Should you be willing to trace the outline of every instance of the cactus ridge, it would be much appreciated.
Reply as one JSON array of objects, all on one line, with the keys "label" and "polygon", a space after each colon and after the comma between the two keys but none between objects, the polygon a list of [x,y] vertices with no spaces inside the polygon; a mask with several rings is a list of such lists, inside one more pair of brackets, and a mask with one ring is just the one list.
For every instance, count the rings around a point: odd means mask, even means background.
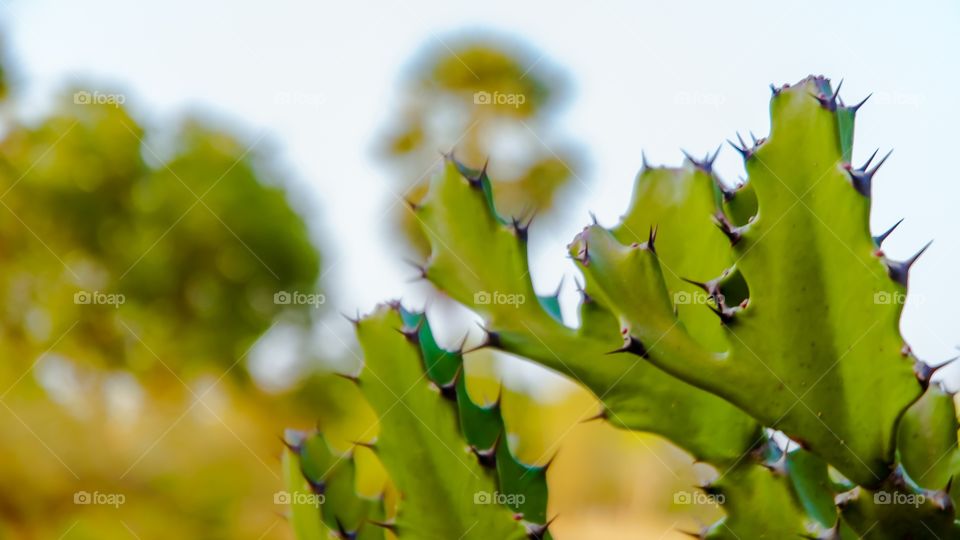
[{"label": "cactus ridge", "polygon": [[[872,184],[891,152],[877,160],[877,150],[859,167],[852,166],[855,117],[867,99],[848,107],[826,77],[810,76],[793,85],[772,86],[770,134],[726,141],[742,156],[747,175],[734,189],[720,180],[713,167],[720,148],[699,160],[686,152],[680,167],[651,166],[645,155],[626,214],[610,229],[593,220],[567,247],[582,274],[579,325],[569,325],[560,314],[557,294],[541,296],[534,290],[527,255],[531,218],[505,218],[497,213],[487,167],[472,169],[448,154],[426,197],[411,207],[431,245],[428,261],[415,264],[419,276],[484,318],[485,346],[531,360],[580,382],[598,398],[603,408],[595,418],[622,428],[659,434],[718,471],[718,478],[700,488],[720,502],[726,517],[692,535],[703,538],[960,538],[955,509],[960,469],[954,396],[931,379],[939,366],[918,359],[900,334],[899,323],[911,268],[930,244],[905,261],[889,260],[881,246],[901,222],[874,236],[869,229]],[[467,440],[481,471],[492,470],[502,488],[528,478],[535,502],[521,513],[530,538],[548,535],[546,469],[525,466],[511,455],[498,405],[478,406],[465,390],[461,353],[438,348],[423,314],[405,312],[397,305],[356,323],[366,356],[380,367],[384,349],[411,348],[423,362],[419,370],[454,405],[444,421]],[[401,494],[393,532],[404,538],[404,515],[421,512],[403,486],[402,445],[386,448],[390,430],[383,418],[383,444],[374,445]],[[387,319],[400,330],[388,347],[388,334],[364,336],[363,327]],[[384,409],[380,394],[361,373],[360,384],[376,410]],[[776,430],[790,438],[784,449],[770,435]]]}]

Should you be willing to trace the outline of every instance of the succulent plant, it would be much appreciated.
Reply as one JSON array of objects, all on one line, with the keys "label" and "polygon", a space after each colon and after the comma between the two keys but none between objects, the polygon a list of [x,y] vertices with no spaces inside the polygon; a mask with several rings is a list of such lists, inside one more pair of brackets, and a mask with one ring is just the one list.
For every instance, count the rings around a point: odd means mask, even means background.
[{"label": "succulent plant", "polygon": [[[721,183],[712,168],[716,154],[699,160],[689,156],[679,168],[643,166],[627,213],[614,228],[591,223],[570,243],[569,252],[583,274],[579,326],[563,324],[555,297],[538,297],[531,281],[527,253],[528,222],[498,215],[485,169],[475,171],[450,157],[422,202],[410,207],[430,242],[430,258],[420,269],[422,277],[484,318],[487,346],[524,357],[578,381],[602,401],[604,419],[619,427],[659,434],[718,471],[717,478],[702,489],[721,502],[727,516],[693,535],[706,538],[958,538],[952,479],[958,472],[957,423],[953,397],[930,379],[936,368],[916,358],[898,330],[902,306],[910,267],[923,251],[906,261],[889,260],[881,245],[892,229],[874,237],[869,230],[871,182],[886,158],[852,166],[854,120],[860,105],[846,106],[824,77],[809,77],[794,85],[772,87],[770,135],[732,144],[743,156],[748,180],[734,190]],[[547,535],[546,479],[535,470],[536,486],[519,486],[501,471],[521,466],[497,437],[503,430],[496,411],[475,406],[464,393],[460,355],[437,348],[424,317],[393,306],[356,323],[370,373],[386,373],[383,380],[360,374],[360,387],[381,417],[381,436],[373,446],[397,488],[396,516],[387,527],[400,538],[471,538],[475,522],[479,539],[520,533],[495,507],[465,508],[472,501],[462,490],[484,489],[482,463],[495,463],[502,489],[533,489],[536,504],[521,511],[528,535]],[[433,445],[432,437],[455,449],[459,430],[479,458],[461,465],[477,474],[473,479]],[[441,394],[455,398],[460,420],[442,402]],[[418,359],[440,392],[427,391]],[[431,464],[410,478],[412,459]],[[411,456],[410,437],[429,444]],[[789,438],[785,448],[772,439],[775,431]],[[416,396],[394,396],[408,387]]]}]

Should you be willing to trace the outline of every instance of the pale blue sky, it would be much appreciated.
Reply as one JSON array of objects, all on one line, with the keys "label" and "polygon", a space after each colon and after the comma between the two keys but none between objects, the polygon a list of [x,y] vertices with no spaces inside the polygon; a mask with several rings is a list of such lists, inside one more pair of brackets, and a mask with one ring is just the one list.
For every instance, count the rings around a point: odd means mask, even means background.
[{"label": "pale blue sky", "polygon": [[[767,133],[768,83],[794,82],[812,72],[844,80],[844,95],[849,103],[875,93],[858,118],[855,163],[876,149],[897,149],[875,181],[872,226],[878,232],[904,216],[904,223],[884,247],[891,256],[905,258],[932,237],[936,242],[915,267],[902,329],[921,357],[936,362],[954,355],[960,339],[956,277],[960,262],[960,181],[957,162],[960,4],[954,1],[877,2],[794,1],[784,8],[769,2],[679,2],[648,5],[638,2],[428,2],[408,0],[377,2],[199,1],[135,2],[114,0],[0,0],[0,13],[25,91],[20,100],[41,111],[55,91],[75,83],[74,76],[125,92],[131,107],[150,122],[198,109],[236,120],[252,142],[265,134],[258,148],[275,151],[278,161],[294,174],[313,227],[324,235],[328,269],[324,282],[338,311],[369,310],[378,300],[411,294],[410,271],[397,260],[383,231],[383,210],[393,199],[383,188],[396,184],[374,160],[371,144],[397,103],[397,87],[412,55],[423,46],[445,42],[462,30],[487,30],[519,37],[546,54],[543,60],[566,70],[575,90],[556,128],[579,139],[587,151],[590,164],[572,218],[555,230],[536,230],[535,282],[542,291],[553,290],[561,275],[573,273],[563,247],[594,211],[603,223],[612,224],[623,210],[644,149],[652,162],[680,163],[680,146],[700,155],[740,130]],[[727,180],[743,173],[739,157],[728,148],[721,153],[718,169]]]}]

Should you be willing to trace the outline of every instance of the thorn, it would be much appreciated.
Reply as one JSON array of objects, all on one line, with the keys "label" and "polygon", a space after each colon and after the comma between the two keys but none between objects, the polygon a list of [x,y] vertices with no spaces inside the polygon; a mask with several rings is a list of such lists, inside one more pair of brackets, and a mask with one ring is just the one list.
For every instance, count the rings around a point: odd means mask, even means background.
[{"label": "thorn", "polygon": [[481,450],[471,445],[471,450],[477,458],[479,464],[483,467],[488,469],[492,469],[496,467],[496,450],[499,443],[499,434],[498,438],[491,449]]},{"label": "thorn", "polygon": [[410,281],[416,281],[421,280],[428,279],[427,273],[428,273],[427,267],[417,262],[410,259],[404,257],[400,259],[408,265],[413,267],[419,273],[416,277],[411,279]]},{"label": "thorn", "polygon": [[646,243],[646,247],[652,252],[656,255],[655,243],[658,231],[658,225],[652,225],[649,230],[648,235],[648,239]]},{"label": "thorn", "polygon": [[404,196],[403,200],[405,204],[412,212],[416,212],[420,207],[420,205],[419,205],[413,201],[405,197]]},{"label": "thorn", "polygon": [[781,90],[776,87],[772,82],[769,86],[772,93],[772,97],[777,97],[780,93]]},{"label": "thorn", "polygon": [[334,375],[345,379],[355,383],[355,384],[359,384],[359,380],[358,376],[344,373],[334,372]]},{"label": "thorn", "polygon": [[650,169],[651,167],[646,156],[645,151],[641,150],[642,164],[642,169]]},{"label": "thorn", "polygon": [[739,227],[734,227],[728,219],[723,213],[718,211],[713,217],[714,222],[717,226],[731,242],[731,245],[736,245],[740,240],[742,236],[741,231]]},{"label": "thorn", "polygon": [[753,133],[754,132],[750,131],[749,134],[752,140],[752,143],[755,147],[759,142],[757,138]]},{"label": "thorn", "polygon": [[379,527],[389,530],[395,534],[397,533],[397,528],[396,524],[392,523],[382,522],[367,519],[366,522]]},{"label": "thorn", "polygon": [[532,223],[532,219],[525,225],[518,219],[512,216],[511,221],[512,229],[516,235],[522,242],[526,242],[528,237],[528,231],[530,223]]},{"label": "thorn", "polygon": [[737,136],[741,146],[739,146],[727,138],[726,142],[732,147],[739,152],[745,161],[749,159],[752,155],[752,150],[746,146],[738,131]]},{"label": "thorn", "polygon": [[932,366],[918,359],[914,363],[913,369],[915,374],[923,389],[926,390],[928,387],[932,377],[936,372],[957,360],[959,357],[954,357],[936,366]]},{"label": "thorn", "polygon": [[624,345],[620,348],[609,352],[606,354],[626,353],[630,353],[645,359],[649,358],[648,352],[641,342],[627,333],[624,339]]},{"label": "thorn", "polygon": [[865,170],[870,164],[877,154],[879,150],[877,147],[868,159],[860,169],[861,170]]},{"label": "thorn", "polygon": [[340,315],[343,317],[353,325],[358,327],[361,320],[361,317],[358,310],[355,318],[348,315],[340,311]]},{"label": "thorn", "polygon": [[822,107],[832,112],[836,111],[838,98],[840,89],[843,83],[842,79],[836,89],[829,97],[821,92],[818,94],[809,94],[813,97],[820,103]]},{"label": "thorn", "polygon": [[721,322],[725,325],[731,323],[734,319],[735,311],[731,309],[723,307],[715,307],[709,304],[705,304],[708,309],[720,318]]},{"label": "thorn", "polygon": [[712,167],[722,147],[720,144],[711,158],[709,151],[702,160],[698,160],[692,157],[689,153],[684,150],[681,150],[686,159],[692,163],[697,168],[708,174],[712,174]]},{"label": "thorn", "polygon": [[848,168],[848,173],[856,190],[864,196],[869,197],[871,192],[871,186],[873,177],[878,170],[882,166],[892,153],[891,149],[873,168],[869,169],[868,168],[873,159],[876,154],[876,150],[862,167],[856,169]]},{"label": "thorn", "polygon": [[854,105],[847,107],[848,110],[852,110],[855,115],[859,108],[863,105],[872,97],[872,93],[866,96],[862,101]]},{"label": "thorn", "polygon": [[908,277],[909,271],[912,266],[925,251],[929,248],[933,241],[931,240],[910,258],[904,261],[888,261],[888,273],[891,278],[905,287],[907,287]]},{"label": "thorn", "polygon": [[547,537],[548,530],[550,526],[556,520],[557,516],[554,516],[548,520],[545,524],[529,524],[527,527],[527,534],[528,540],[545,540]]},{"label": "thorn", "polygon": [[893,225],[885,231],[879,235],[874,237],[874,241],[877,246],[880,247],[887,237],[903,222],[904,218],[902,218]]},{"label": "thorn", "polygon": [[700,288],[705,292],[709,294],[711,293],[711,289],[707,283],[697,281],[686,278],[681,276],[680,279],[684,281]]},{"label": "thorn", "polygon": [[582,420],[578,423],[586,423],[598,420],[605,420],[609,417],[607,411],[605,408],[598,412],[597,414]]},{"label": "thorn", "polygon": [[598,220],[594,212],[590,211],[589,214],[593,225],[599,225]]},{"label": "thorn", "polygon": [[357,536],[357,531],[349,532],[343,527],[343,523],[340,522],[340,518],[336,518],[337,524],[338,536],[343,540],[356,540]]}]

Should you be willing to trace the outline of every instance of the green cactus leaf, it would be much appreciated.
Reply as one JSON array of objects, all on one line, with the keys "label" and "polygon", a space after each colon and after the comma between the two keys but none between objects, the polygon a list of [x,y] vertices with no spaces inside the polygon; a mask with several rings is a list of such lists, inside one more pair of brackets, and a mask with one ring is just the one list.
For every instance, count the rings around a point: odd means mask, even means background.
[{"label": "green cactus leaf", "polygon": [[938,384],[931,384],[921,398],[908,409],[900,423],[898,433],[898,450],[901,463],[910,478],[920,486],[927,489],[940,489],[947,485],[950,480],[959,471],[960,461],[957,434],[959,429],[953,397],[942,389]]},{"label": "green cactus leaf", "polygon": [[498,442],[501,438],[503,428],[498,404],[488,407],[477,405],[470,397],[467,390],[465,377],[460,377],[456,384],[456,396],[461,428],[467,443],[478,452],[485,454],[495,450]]},{"label": "green cactus leaf", "polygon": [[299,456],[289,449],[285,449],[282,456],[282,468],[286,489],[286,493],[290,495],[290,523],[298,540],[327,540],[329,532],[322,521],[320,512],[316,506],[309,503],[308,495],[313,495],[310,485],[301,473]]},{"label": "green cactus leaf", "polygon": [[[882,300],[904,296],[907,267],[881,258],[868,227],[870,205],[868,183],[875,169],[853,171],[843,158],[843,143],[827,80],[812,77],[776,93],[771,104],[772,128],[770,136],[746,155],[746,168],[759,205],[758,217],[739,229],[720,218],[720,225],[731,240],[737,268],[749,287],[749,300],[741,306],[710,306],[719,314],[728,347],[719,355],[697,344],[693,332],[671,313],[673,306],[661,261],[650,247],[616,246],[594,226],[575,243],[575,254],[638,344],[650,361],[672,374],[731,401],[765,425],[779,429],[818,454],[855,483],[873,488],[881,484],[894,462],[896,424],[902,413],[921,393],[911,361],[903,356],[904,342],[898,331],[901,303]],[[704,283],[716,276],[684,276]]]},{"label": "green cactus leaf", "polygon": [[357,322],[356,332],[365,356],[365,365],[359,380],[364,393],[380,418],[380,432],[375,447],[400,495],[395,527],[398,538],[431,540],[440,538],[488,539],[492,538],[525,539],[524,526],[514,521],[508,509],[495,504],[484,504],[484,495],[496,491],[493,479],[465,449],[458,432],[456,411],[442,402],[443,398],[425,383],[420,349],[399,332],[405,327],[398,310],[382,305],[375,313]]},{"label": "green cactus leaf", "polygon": [[831,528],[837,523],[838,513],[834,503],[833,485],[829,477],[827,464],[815,454],[802,449],[794,449],[786,454],[785,458],[786,470],[794,491],[807,514],[824,527]]},{"label": "green cactus leaf", "polygon": [[697,166],[688,159],[682,168],[653,167],[645,166],[635,182],[633,197],[626,213],[619,224],[611,232],[621,244],[644,243],[651,237],[649,231],[656,229],[656,243],[665,281],[674,301],[678,318],[705,348],[720,351],[724,349],[723,333],[714,316],[703,305],[706,296],[702,290],[683,279],[695,276],[717,276],[731,265],[729,242],[712,221],[719,208],[719,186],[707,167]]},{"label": "green cactus leaf", "polygon": [[877,490],[871,491],[859,487],[838,496],[838,503],[844,520],[856,534],[858,538],[869,540],[937,539],[960,538],[960,527],[955,521],[955,510],[947,492],[925,490],[913,484],[898,468]]},{"label": "green cactus leaf", "polygon": [[508,440],[504,437],[496,450],[497,470],[499,482],[499,492],[505,499],[504,504],[516,513],[522,515],[524,520],[533,523],[542,525],[548,522],[547,510],[548,488],[546,476],[547,467],[538,467],[525,465],[515,458],[509,447]]},{"label": "green cactus leaf", "polygon": [[837,520],[824,527],[809,516],[793,490],[789,478],[785,475],[757,464],[745,461],[728,470],[716,481],[705,489],[726,512],[726,516],[710,527],[703,536],[708,539],[779,538],[794,538],[818,534],[831,528]]},{"label": "green cactus leaf", "polygon": [[418,337],[425,364],[431,365],[433,356],[444,356],[461,365],[455,384],[455,394],[461,429],[464,437],[476,453],[495,465],[497,474],[497,498],[515,514],[522,515],[522,519],[538,528],[547,524],[547,502],[548,488],[546,480],[546,468],[522,463],[513,454],[509,447],[499,402],[488,405],[479,405],[471,398],[467,386],[462,353],[454,351],[446,351],[437,344],[424,313],[411,313],[401,308],[401,313],[408,328],[418,328]]},{"label": "green cactus leaf", "polygon": [[[605,329],[587,321],[580,331],[566,327],[540,306],[530,280],[523,229],[500,218],[490,204],[489,184],[484,174],[448,163],[442,173],[434,178],[427,198],[415,211],[431,243],[432,252],[426,271],[426,277],[452,297],[484,316],[494,339],[491,343],[513,354],[528,358],[569,376],[585,385],[600,398],[607,410],[608,419],[616,425],[663,435],[703,461],[730,462],[737,459],[761,438],[759,426],[745,414],[722,399],[693,387],[626,353],[611,353],[623,345],[615,325]],[[599,305],[588,305],[583,308],[601,321],[610,320]]]}]

